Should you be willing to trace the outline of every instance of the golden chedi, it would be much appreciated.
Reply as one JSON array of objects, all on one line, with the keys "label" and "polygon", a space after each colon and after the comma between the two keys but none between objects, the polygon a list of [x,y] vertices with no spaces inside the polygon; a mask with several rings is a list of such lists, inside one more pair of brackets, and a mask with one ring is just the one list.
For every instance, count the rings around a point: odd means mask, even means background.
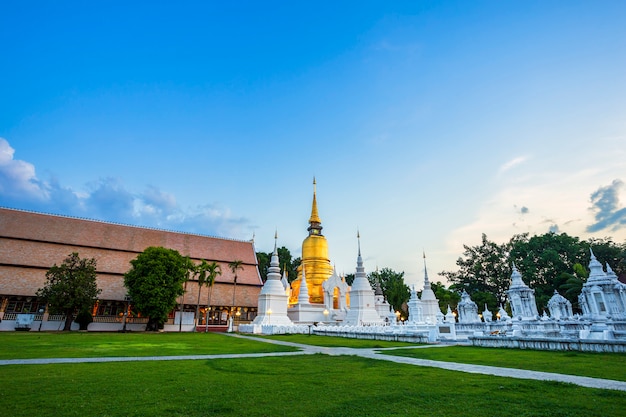
[{"label": "golden chedi", "polygon": [[330,260],[328,256],[328,244],[326,238],[321,234],[322,226],[318,211],[316,199],[316,183],[314,178],[314,189],[312,207],[308,230],[309,236],[303,240],[301,262],[297,269],[298,278],[291,283],[292,290],[289,304],[297,304],[300,287],[302,280],[302,268],[306,268],[306,280],[309,297],[309,302],[313,304],[324,304],[324,297],[322,283],[332,275],[333,271]]}]

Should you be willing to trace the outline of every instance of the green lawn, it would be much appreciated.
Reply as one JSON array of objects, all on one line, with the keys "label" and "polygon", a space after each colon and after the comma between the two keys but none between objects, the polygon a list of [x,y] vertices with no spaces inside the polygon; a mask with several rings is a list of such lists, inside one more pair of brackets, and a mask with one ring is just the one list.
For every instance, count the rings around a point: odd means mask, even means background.
[{"label": "green lawn", "polygon": [[56,333],[40,332],[35,333],[9,332],[0,332],[0,359],[56,358],[61,357],[91,357],[201,355],[210,354],[294,351],[299,349],[230,337],[224,334],[206,333],[104,333],[60,332]]},{"label": "green lawn", "polygon": [[326,416],[477,416],[481,417],[566,416],[621,416],[626,405],[626,392],[590,389],[562,383],[519,380],[412,366],[348,356],[304,355],[300,356],[214,360],[2,366],[0,382],[0,408],[5,416],[125,416],[187,416]]},{"label": "green lawn", "polygon": [[486,348],[467,346],[450,346],[448,347],[421,349],[401,349],[383,352],[388,354],[440,361],[477,364],[558,373],[626,381],[626,355],[618,353],[555,352],[545,351]]},{"label": "green lawn", "polygon": [[271,339],[311,345],[325,347],[339,347],[362,348],[384,348],[401,347],[414,346],[419,345],[414,343],[372,340],[358,339],[353,339],[331,336],[293,334],[289,335],[284,335],[264,336],[262,337]]}]

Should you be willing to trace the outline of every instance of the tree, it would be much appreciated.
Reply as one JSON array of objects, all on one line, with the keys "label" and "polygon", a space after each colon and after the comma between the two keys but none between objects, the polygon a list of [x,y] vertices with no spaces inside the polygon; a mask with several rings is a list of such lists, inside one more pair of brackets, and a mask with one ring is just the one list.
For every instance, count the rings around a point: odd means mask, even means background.
[{"label": "tree", "polygon": [[406,317],[408,312],[406,311],[405,306],[410,297],[410,290],[403,280],[404,272],[396,272],[389,268],[382,268],[381,270],[373,272],[367,277],[374,289],[376,285],[376,280],[380,281],[381,288],[386,299],[395,311],[400,311],[404,313],[403,316]]},{"label": "tree", "polygon": [[167,319],[169,313],[176,305],[176,298],[184,294],[183,283],[187,280],[190,266],[189,258],[183,257],[178,251],[161,247],[148,247],[133,260],[131,260],[131,268],[124,276],[124,283],[133,302],[138,311],[149,318],[146,330],[151,331],[156,331],[162,328]]},{"label": "tree", "polygon": [[[289,250],[284,246],[277,249],[279,260],[279,264],[288,277],[288,281],[291,282],[297,278],[297,268],[301,261],[301,258],[293,258]],[[265,282],[267,278],[267,274],[272,254],[272,252],[264,253],[266,252],[256,252],[259,271],[262,281]]]},{"label": "tree", "polygon": [[80,258],[78,253],[74,252],[67,257],[59,267],[55,263],[46,273],[46,285],[42,288],[38,289],[37,296],[43,299],[49,306],[49,310],[54,314],[65,314],[66,318],[63,331],[70,331],[75,312],[92,309],[101,290],[97,287],[96,260],[92,258]]},{"label": "tree", "polygon": [[465,250],[463,254],[464,258],[460,257],[455,261],[460,270],[455,272],[445,271],[438,273],[447,279],[457,290],[462,291],[464,288],[470,295],[477,292],[489,292],[495,295],[500,303],[506,302],[506,292],[509,286],[511,273],[511,267],[508,262],[508,255],[510,248],[508,244],[499,245],[488,240],[486,235],[482,234],[481,245],[472,247],[465,245],[463,246]]},{"label": "tree", "polygon": [[578,310],[581,308],[578,304],[578,295],[581,293],[583,285],[588,277],[589,273],[586,268],[579,263],[573,265],[574,274],[568,274],[567,280],[560,287],[561,295],[570,301],[572,304],[573,309]]},{"label": "tree", "polygon": [[[200,264],[192,266],[191,273],[194,278],[197,277],[198,285],[198,293],[196,309],[195,317],[196,319],[196,324],[199,325],[200,318],[199,317],[199,310],[201,294],[201,290],[205,283],[207,274],[206,267],[208,264],[206,260],[202,259]],[[181,320],[182,322],[182,315]]]},{"label": "tree", "polygon": [[506,292],[510,286],[511,264],[515,263],[525,283],[535,290],[535,297],[539,311],[544,309],[555,290],[565,290],[564,296],[575,306],[577,302],[577,297],[586,278],[586,268],[581,266],[589,263],[589,248],[592,247],[599,261],[609,263],[618,277],[626,277],[626,244],[621,245],[615,244],[610,238],[583,240],[565,234],[547,233],[543,235],[536,235],[529,238],[528,234],[515,235],[506,243],[499,245],[488,240],[483,233],[481,245],[472,247],[464,245],[464,257],[457,260],[458,271],[454,272],[445,271],[440,273],[452,284],[450,288],[460,291],[465,289],[480,306],[478,298],[484,299],[492,307],[490,299],[486,294],[495,294],[498,304],[506,302]]},{"label": "tree", "polygon": [[218,275],[222,275],[221,267],[214,261],[207,265],[206,266],[206,271],[207,275],[206,280],[206,285],[208,286],[207,305],[207,325],[205,328],[205,333],[208,332],[208,316],[211,303],[212,288]]},{"label": "tree", "polygon": [[256,255],[258,264],[258,268],[259,272],[262,282],[265,282],[267,279],[267,274],[271,259],[271,253],[260,252],[256,252]]},{"label": "tree", "polygon": [[436,297],[439,302],[439,307],[443,312],[447,311],[447,307],[450,306],[452,310],[456,310],[458,303],[461,298],[459,293],[451,289],[447,289],[443,283],[439,282],[431,283],[431,287]]},{"label": "tree", "polygon": [[228,264],[228,265],[232,272],[234,276],[233,279],[233,295],[232,302],[233,310],[235,307],[235,301],[236,287],[238,275],[238,270],[243,270],[243,261],[239,260],[233,260],[233,261]]},{"label": "tree", "polygon": [[354,281],[355,277],[355,274],[353,273],[348,273],[350,274],[346,274],[344,277],[347,284],[347,285],[351,286]]},{"label": "tree", "polygon": [[585,252],[585,245],[576,237],[570,236],[564,233],[558,234],[552,232],[541,235],[536,235],[529,238],[525,235],[518,235],[514,242],[511,242],[510,259],[515,263],[527,285],[535,290],[535,297],[539,311],[545,308],[549,299],[553,296],[554,290],[559,288],[570,278],[574,263],[581,263],[589,256]]},{"label": "tree", "polygon": [[187,270],[187,274],[183,286],[183,290],[180,302],[180,307],[179,314],[180,312],[179,325],[179,332],[181,332],[183,323],[185,299],[185,295],[187,291],[187,285],[189,281],[196,275],[197,271],[197,267],[191,260],[188,256],[184,257],[185,261],[185,266]]}]

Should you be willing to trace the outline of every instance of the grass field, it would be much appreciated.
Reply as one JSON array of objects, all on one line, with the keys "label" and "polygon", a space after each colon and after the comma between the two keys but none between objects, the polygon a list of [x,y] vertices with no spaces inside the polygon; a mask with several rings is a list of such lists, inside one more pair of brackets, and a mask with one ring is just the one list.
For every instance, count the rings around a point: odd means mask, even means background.
[{"label": "grass field", "polygon": [[384,352],[387,354],[433,360],[495,366],[575,375],[626,381],[626,355],[617,353],[556,352],[528,350],[485,348],[468,346],[450,346],[441,348],[425,349],[401,349]]},{"label": "grass field", "polygon": [[[0,365],[0,414],[8,416],[236,416],[505,416],[621,416],[626,406],[626,392],[590,389],[562,383],[521,380],[406,365],[351,356],[314,355],[237,359],[37,365]],[[0,353],[6,358],[7,350],[22,349],[22,357],[53,357],[64,356],[69,350],[84,356],[136,356],[138,350],[150,355],[156,354],[243,353],[272,351],[283,347],[215,334],[110,334],[106,333],[22,334],[0,332]],[[371,342],[329,338],[323,343],[355,347],[367,347]],[[410,349],[410,351],[444,351],[458,348]],[[568,357],[556,355],[553,362],[568,361]],[[308,343],[298,338],[286,337],[290,341]],[[104,354],[110,346],[115,353]],[[495,351],[487,348],[487,356]],[[38,351],[47,355],[37,356]]]},{"label": "grass field", "polygon": [[386,348],[401,347],[416,346],[415,343],[384,341],[344,338],[332,336],[306,335],[298,334],[292,334],[288,335],[284,335],[262,336],[265,338],[303,344],[326,347],[339,347],[362,348],[367,348],[371,349],[376,348]]},{"label": "grass field", "polygon": [[[103,333],[62,332],[54,333],[43,332],[39,333],[5,332],[0,332],[0,359],[54,358],[63,357],[73,358],[80,357],[148,356],[193,355],[201,355],[231,353],[254,353],[261,352],[294,351],[298,349],[294,348],[230,337],[219,333]],[[223,340],[228,337],[228,341]]]}]

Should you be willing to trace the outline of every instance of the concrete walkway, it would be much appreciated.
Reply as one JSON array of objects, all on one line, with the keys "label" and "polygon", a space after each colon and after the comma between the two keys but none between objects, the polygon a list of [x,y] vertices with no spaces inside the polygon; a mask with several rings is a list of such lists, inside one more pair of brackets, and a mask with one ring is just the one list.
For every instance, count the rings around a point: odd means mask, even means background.
[{"label": "concrete walkway", "polygon": [[[454,371],[513,378],[564,382],[590,388],[606,389],[626,391],[626,382],[604,379],[545,372],[488,366],[428,360],[397,356],[385,355],[384,351],[399,348],[381,348],[369,349],[340,347],[334,348],[309,345],[231,333],[226,333],[231,337],[243,338],[273,344],[294,347],[302,350],[295,352],[282,352],[239,354],[167,356],[129,357],[66,358],[26,359],[0,360],[0,365],[11,365],[81,363],[146,361],[183,360],[202,360],[244,358],[271,357],[322,354],[334,356],[345,355],[357,356],[377,360],[382,360],[409,365],[432,367]],[[422,345],[414,348],[444,348],[451,345]]]}]

